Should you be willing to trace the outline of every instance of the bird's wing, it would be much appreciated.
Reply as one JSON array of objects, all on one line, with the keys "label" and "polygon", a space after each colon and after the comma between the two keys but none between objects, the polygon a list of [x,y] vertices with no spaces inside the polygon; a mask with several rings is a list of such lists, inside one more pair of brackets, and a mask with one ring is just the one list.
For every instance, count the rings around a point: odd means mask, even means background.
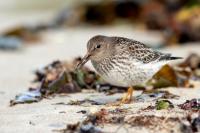
[{"label": "bird's wing", "polygon": [[159,58],[164,55],[163,53],[156,51],[142,43],[138,41],[126,38],[120,37],[119,39],[118,37],[118,41],[117,43],[121,45],[121,48],[126,48],[126,49],[131,56],[131,57],[135,59],[139,62],[145,63],[149,63],[160,59]]},{"label": "bird's wing", "polygon": [[145,63],[159,62],[164,61],[174,60],[178,59],[182,59],[182,57],[175,57],[168,53],[162,53],[151,48],[140,42],[136,41],[133,40],[129,45],[129,50],[131,50],[132,56],[135,58],[139,61]]},{"label": "bird's wing", "polygon": [[[164,54],[160,52],[154,50],[150,48],[143,44],[139,43],[140,44],[135,43],[134,45],[130,45],[129,47],[129,51],[130,49],[131,51],[132,56],[139,61],[145,63],[149,63],[159,61],[159,60],[163,55],[164,57]],[[132,51],[131,49],[133,47]]]},{"label": "bird's wing", "polygon": [[130,51],[127,53],[130,53],[131,57],[137,60],[138,61],[146,64],[147,63],[158,62],[172,60],[179,59],[183,59],[180,57],[175,57],[171,56],[171,54],[166,53],[162,53],[153,49],[138,41],[126,38],[120,37],[117,38],[117,43],[120,44],[122,49],[125,48],[127,49],[125,50]]}]

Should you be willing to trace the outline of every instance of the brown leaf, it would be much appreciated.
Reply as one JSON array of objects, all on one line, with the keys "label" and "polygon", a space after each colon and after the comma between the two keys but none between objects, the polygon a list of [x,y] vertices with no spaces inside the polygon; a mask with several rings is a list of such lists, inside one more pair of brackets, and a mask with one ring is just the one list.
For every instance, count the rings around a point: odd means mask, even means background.
[{"label": "brown leaf", "polygon": [[159,72],[158,72],[154,75],[152,81],[151,79],[150,84],[151,84],[155,87],[153,88],[159,88],[171,86],[178,86],[178,83],[176,74],[173,68],[168,65],[166,65],[162,67]]}]

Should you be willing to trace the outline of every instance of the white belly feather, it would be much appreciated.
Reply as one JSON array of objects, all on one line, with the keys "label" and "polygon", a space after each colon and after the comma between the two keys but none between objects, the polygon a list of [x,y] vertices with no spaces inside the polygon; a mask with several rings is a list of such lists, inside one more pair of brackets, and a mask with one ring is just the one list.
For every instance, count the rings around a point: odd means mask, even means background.
[{"label": "white belly feather", "polygon": [[101,75],[103,79],[110,83],[114,85],[127,87],[130,86],[138,85],[146,83],[149,79],[151,79],[154,74],[158,71],[159,71],[160,68],[168,62],[158,62],[160,63],[156,63],[140,64],[131,64],[125,69],[127,70],[122,70],[116,67],[113,68],[109,73],[105,75]]}]

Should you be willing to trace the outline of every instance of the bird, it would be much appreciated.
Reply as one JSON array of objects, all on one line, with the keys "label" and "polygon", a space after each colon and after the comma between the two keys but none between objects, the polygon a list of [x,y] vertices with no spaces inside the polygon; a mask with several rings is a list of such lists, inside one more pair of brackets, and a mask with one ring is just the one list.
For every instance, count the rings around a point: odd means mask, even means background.
[{"label": "bird", "polygon": [[87,43],[87,52],[85,55],[77,65],[76,70],[80,69],[84,64],[90,60],[97,73],[106,81],[112,85],[124,87],[128,87],[128,90],[125,96],[121,99],[120,104],[130,103],[133,93],[133,86],[144,84],[149,80],[160,70],[162,66],[166,65],[169,61],[183,58],[179,57],[175,57],[168,53],[163,53],[153,49],[149,47],[143,43],[135,40],[123,37],[115,36],[96,35],[90,39]]}]

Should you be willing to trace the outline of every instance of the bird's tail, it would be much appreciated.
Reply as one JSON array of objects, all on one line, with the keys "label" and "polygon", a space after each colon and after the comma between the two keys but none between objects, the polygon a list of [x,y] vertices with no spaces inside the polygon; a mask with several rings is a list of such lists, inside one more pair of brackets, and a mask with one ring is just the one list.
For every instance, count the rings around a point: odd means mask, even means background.
[{"label": "bird's tail", "polygon": [[164,54],[164,55],[160,57],[159,61],[163,61],[166,60],[164,61],[171,60],[184,59],[181,57],[174,57],[170,55],[172,54]]}]

